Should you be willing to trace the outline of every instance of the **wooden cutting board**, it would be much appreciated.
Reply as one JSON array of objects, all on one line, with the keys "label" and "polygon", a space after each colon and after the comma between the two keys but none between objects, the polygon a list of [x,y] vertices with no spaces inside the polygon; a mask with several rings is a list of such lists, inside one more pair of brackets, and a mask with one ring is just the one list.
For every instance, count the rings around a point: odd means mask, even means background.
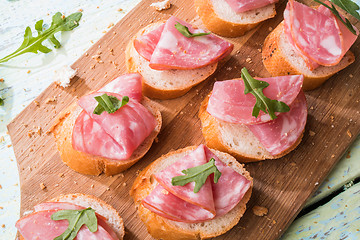
[{"label": "wooden cutting board", "polygon": [[[262,65],[260,49],[266,36],[282,19],[282,13],[286,4],[282,0],[277,6],[278,15],[241,38],[227,39],[236,45],[231,57],[216,73],[205,82],[194,88],[184,96],[173,100],[157,101],[163,115],[163,126],[156,142],[142,160],[123,173],[112,177],[82,175],[70,169],[62,163],[51,134],[45,134],[50,128],[56,115],[79,97],[106,84],[117,76],[126,72],[124,61],[124,50],[130,38],[141,28],[152,22],[174,15],[185,20],[198,22],[191,0],[172,0],[173,6],[169,10],[158,12],[149,7],[149,1],[143,1],[96,43],[78,60],[74,63],[73,68],[78,68],[78,74],[72,81],[71,87],[61,89],[52,84],[35,100],[40,104],[32,103],[8,125],[19,169],[21,188],[21,213],[31,209],[36,204],[61,194],[80,192],[97,196],[114,206],[122,215],[126,228],[126,239],[151,239],[135,210],[133,202],[129,195],[129,190],[138,172],[157,158],[171,150],[204,143],[201,133],[199,120],[197,116],[200,103],[212,88],[213,83],[217,80],[223,80],[239,77],[241,68],[246,66],[255,76],[264,77],[270,76]],[[236,227],[216,239],[278,239],[300,210],[305,202],[323,180],[359,133],[360,129],[360,115],[359,111],[360,91],[358,79],[360,72],[360,61],[356,62],[330,79],[321,88],[306,93],[309,109],[308,121],[303,140],[296,150],[281,159],[245,164],[254,179],[254,189],[247,211]],[[266,207],[269,211],[267,216],[261,217],[254,215],[251,209],[256,205]],[[351,50],[359,56],[359,40]],[[91,57],[99,54],[103,63],[99,63]]]}]

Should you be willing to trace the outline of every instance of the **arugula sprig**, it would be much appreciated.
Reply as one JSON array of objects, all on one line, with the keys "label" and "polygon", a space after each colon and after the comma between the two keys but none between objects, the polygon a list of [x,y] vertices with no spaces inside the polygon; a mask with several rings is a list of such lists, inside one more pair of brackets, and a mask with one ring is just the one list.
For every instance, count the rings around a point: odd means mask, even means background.
[{"label": "arugula sprig", "polygon": [[105,93],[104,95],[94,97],[98,104],[94,110],[93,113],[99,115],[100,115],[105,111],[109,113],[114,113],[129,102],[129,97],[127,96],[123,96],[121,101],[117,98],[114,96],[110,96]]},{"label": "arugula sprig", "polygon": [[73,240],[76,236],[81,227],[85,224],[91,232],[96,232],[98,228],[97,219],[95,212],[96,211],[91,208],[86,208],[88,209],[78,210],[62,210],[58,211],[51,215],[51,219],[56,221],[59,220],[68,220],[69,224],[67,229],[66,229],[64,233],[54,239],[55,240]]},{"label": "arugula sprig", "polygon": [[211,32],[199,33],[191,33],[188,28],[189,27],[187,27],[183,25],[178,22],[175,24],[175,28],[183,35],[188,38],[190,38],[194,37],[207,35],[211,34]]},{"label": "arugula sprig", "polygon": [[25,31],[24,39],[20,47],[16,51],[1,59],[0,58],[0,63],[8,62],[7,61],[25,53],[39,53],[37,52],[47,53],[53,51],[47,47],[43,45],[43,41],[47,39],[53,44],[55,48],[59,48],[61,45],[59,41],[55,38],[54,34],[61,31],[69,31],[77,27],[82,16],[82,12],[77,12],[65,17],[58,11],[52,18],[52,22],[50,27],[44,31],[45,27],[42,20],[37,21],[35,25],[35,29],[38,33],[36,37],[34,37],[31,28],[28,26]]},{"label": "arugula sprig", "polygon": [[269,82],[261,81],[255,79],[249,74],[247,69],[244,67],[241,71],[241,76],[244,82],[245,86],[244,94],[250,93],[255,96],[256,100],[251,116],[258,117],[260,110],[267,114],[269,114],[272,120],[276,119],[277,117],[274,112],[286,112],[290,111],[290,107],[283,102],[277,100],[273,100],[266,97],[263,93],[263,89],[269,86]]},{"label": "arugula sprig", "polygon": [[350,22],[349,19],[345,18],[343,19],[338,11],[334,5],[335,4],[353,16],[360,21],[360,16],[358,12],[356,11],[360,9],[360,8],[356,3],[350,0],[331,0],[331,7],[324,3],[318,0],[313,0],[316,2],[328,8],[349,30],[355,35],[356,35],[356,31],[353,26]]},{"label": "arugula sprig", "polygon": [[205,164],[184,170],[181,172],[185,174],[186,175],[177,176],[172,178],[171,182],[173,186],[183,186],[191,182],[195,182],[194,193],[197,193],[205,183],[207,178],[210,174],[214,173],[214,183],[217,183],[221,175],[221,173],[217,168],[215,165],[215,159],[211,158],[209,162]]}]

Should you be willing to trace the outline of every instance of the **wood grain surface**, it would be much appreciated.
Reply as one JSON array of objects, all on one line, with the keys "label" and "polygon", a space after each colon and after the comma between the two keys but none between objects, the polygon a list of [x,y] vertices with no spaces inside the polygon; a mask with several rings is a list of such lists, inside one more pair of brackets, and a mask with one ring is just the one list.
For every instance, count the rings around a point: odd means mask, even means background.
[{"label": "wood grain surface", "polygon": [[[242,37],[227,39],[236,45],[231,58],[219,68],[214,75],[182,97],[172,100],[157,101],[163,115],[163,127],[158,138],[144,158],[124,173],[111,177],[82,175],[70,169],[62,163],[51,134],[45,133],[50,129],[57,114],[68,106],[79,97],[106,84],[117,76],[126,72],[124,61],[124,49],[129,39],[141,28],[152,22],[174,15],[185,20],[198,22],[191,0],[173,0],[171,9],[159,12],[153,10],[147,1],[142,2],[117,24],[79,59],[74,63],[73,68],[78,68],[78,74],[72,81],[72,85],[64,90],[52,84],[36,100],[39,104],[32,103],[12,121],[8,126],[18,163],[21,187],[21,213],[31,209],[36,204],[61,194],[80,192],[97,196],[114,206],[123,217],[126,228],[126,239],[152,239],[138,217],[132,200],[128,192],[138,172],[159,157],[173,149],[177,149],[192,145],[197,145],[204,142],[200,128],[200,122],[197,116],[200,102],[210,91],[215,81],[224,80],[239,77],[241,68],[246,66],[255,76],[264,77],[270,76],[262,65],[260,49],[265,38],[271,29],[275,28],[282,19],[282,13],[286,4],[282,0],[277,6],[278,15]],[[245,164],[254,179],[254,190],[245,215],[232,230],[216,239],[277,239],[292,221],[305,202],[316,189],[356,137],[360,131],[359,95],[360,89],[357,76],[360,74],[359,61],[356,62],[330,79],[321,87],[306,94],[309,110],[308,120],[303,140],[296,150],[281,159]],[[260,217],[253,214],[251,208],[256,205],[269,208],[268,216]],[[351,50],[359,56],[359,40]],[[99,63],[91,57],[99,54],[104,63]]]}]

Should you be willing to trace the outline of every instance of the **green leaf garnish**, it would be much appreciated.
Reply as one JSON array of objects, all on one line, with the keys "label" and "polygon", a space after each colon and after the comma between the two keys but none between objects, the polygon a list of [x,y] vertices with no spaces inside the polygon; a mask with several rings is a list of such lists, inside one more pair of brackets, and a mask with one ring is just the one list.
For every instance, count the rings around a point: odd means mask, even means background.
[{"label": "green leaf garnish", "polygon": [[4,104],[4,100],[1,96],[0,98],[0,106],[3,106]]},{"label": "green leaf garnish", "polygon": [[188,38],[190,38],[194,37],[207,35],[211,34],[211,32],[203,33],[191,33],[188,28],[189,27],[187,27],[183,25],[178,22],[175,24],[175,28],[183,35]]},{"label": "green leaf garnish", "polygon": [[360,9],[360,8],[356,3],[350,0],[332,0],[331,7],[324,3],[318,0],[313,0],[316,2],[328,8],[344,25],[355,35],[356,35],[356,31],[351,23],[350,23],[349,19],[345,18],[345,22],[344,20],[334,5],[333,2],[334,3],[338,6],[353,16],[360,21],[360,16],[358,12],[356,11]]},{"label": "green leaf garnish", "polygon": [[58,211],[51,215],[51,219],[56,221],[59,220],[68,220],[69,224],[68,228],[66,229],[64,233],[53,239],[56,240],[73,240],[76,236],[81,227],[85,224],[91,232],[96,232],[98,228],[97,219],[95,212],[96,211],[91,208],[86,208],[88,209],[78,210],[62,210]]},{"label": "green leaf garnish", "polygon": [[113,113],[125,105],[129,102],[129,97],[124,95],[121,101],[117,98],[113,96],[110,96],[105,93],[104,95],[94,97],[98,104],[94,110],[94,114],[100,115],[105,111],[109,113]]},{"label": "green leaf garnish", "polygon": [[194,193],[195,193],[199,192],[200,188],[205,184],[207,178],[210,174],[214,173],[214,183],[217,183],[221,175],[221,173],[217,168],[215,165],[215,159],[211,158],[209,162],[205,164],[184,170],[181,172],[185,174],[185,175],[173,177],[171,181],[172,185],[175,186],[183,186],[191,182],[195,182]]},{"label": "green leaf garnish", "polygon": [[276,100],[272,100],[266,97],[263,93],[263,89],[269,86],[267,82],[254,79],[248,72],[245,66],[241,71],[241,76],[244,82],[245,86],[244,94],[250,93],[255,96],[256,100],[251,116],[258,117],[260,110],[267,114],[269,114],[272,120],[276,119],[277,117],[274,112],[286,112],[290,111],[289,106],[283,102]]},{"label": "green leaf garnish", "polygon": [[50,27],[48,29],[44,30],[45,27],[42,20],[37,21],[35,25],[35,29],[37,32],[37,37],[32,36],[32,29],[28,26],[25,31],[24,39],[20,47],[14,52],[4,58],[0,59],[0,63],[4,63],[13,58],[23,54],[31,52],[36,53],[40,52],[45,53],[53,51],[47,47],[43,45],[43,41],[47,39],[52,43],[53,43],[55,48],[59,48],[61,45],[59,41],[55,38],[54,34],[61,31],[69,31],[77,27],[82,16],[82,12],[77,12],[72,14],[67,17],[63,17],[63,15],[58,11],[52,18],[52,22]]}]

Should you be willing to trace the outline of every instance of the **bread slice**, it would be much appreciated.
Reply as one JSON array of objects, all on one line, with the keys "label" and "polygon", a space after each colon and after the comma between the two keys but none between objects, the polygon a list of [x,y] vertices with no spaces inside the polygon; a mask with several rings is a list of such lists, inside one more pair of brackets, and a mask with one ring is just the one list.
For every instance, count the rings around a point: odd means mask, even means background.
[{"label": "bread slice", "polygon": [[311,72],[306,65],[305,61],[296,53],[293,47],[289,42],[284,31],[284,22],[281,22],[266,38],[263,46],[262,53],[263,63],[268,71],[272,76],[295,75],[303,74],[304,76],[303,91],[311,90],[317,88],[333,75],[346,67],[355,61],[355,55],[350,51],[348,51],[343,58],[340,63],[334,66],[321,66]]},{"label": "bread slice", "polygon": [[195,9],[202,21],[208,29],[212,32],[222,36],[229,37],[238,37],[245,34],[249,30],[254,28],[260,23],[270,18],[272,18],[276,15],[275,4],[271,4],[261,8],[252,10],[245,12],[241,13],[237,13],[223,0],[194,0]]},{"label": "bread slice", "polygon": [[230,154],[236,157],[241,162],[253,162],[268,159],[277,159],[287,154],[296,148],[301,141],[303,136],[303,133],[291,147],[277,155],[271,155],[249,129],[246,125],[230,123],[220,120],[214,117],[206,111],[210,95],[208,95],[201,104],[199,112],[199,116],[202,126],[202,132],[208,147],[216,149]]},{"label": "bread slice", "polygon": [[[90,207],[96,211],[99,214],[107,219],[107,223],[114,231],[120,240],[122,240],[125,234],[123,220],[118,212],[110,205],[95,196],[82,194],[83,193],[76,193],[72,194],[61,195],[46,202],[63,202],[70,203],[86,208]],[[20,234],[20,240],[25,240]]]},{"label": "bread slice", "polygon": [[154,140],[160,131],[162,123],[161,114],[155,103],[149,99],[144,97],[141,103],[154,115],[157,121],[157,125],[153,131],[134,152],[129,160],[115,160],[92,155],[72,149],[72,133],[76,119],[83,109],[75,103],[70,106],[63,112],[59,115],[52,130],[62,161],[71,168],[79,173],[93,175],[99,175],[104,172],[108,176],[117,174],[127,169],[143,157],[150,148]]},{"label": "bread slice", "polygon": [[199,69],[183,70],[162,70],[162,71],[151,69],[147,60],[140,55],[138,53],[134,47],[134,39],[155,29],[166,21],[160,21],[149,25],[143,29],[142,29],[132,38],[128,44],[125,52],[126,58],[126,64],[128,72],[139,72],[143,77],[143,94],[151,98],[164,99],[170,99],[179,97],[185,94],[193,87],[206,79],[216,71],[218,63],[214,63]]},{"label": "bread slice", "polygon": [[[158,185],[153,175],[155,173],[161,171],[178,160],[183,157],[189,152],[195,150],[198,146],[193,146],[171,152],[159,158],[143,170],[136,179],[131,189],[130,194],[133,198],[140,217],[146,226],[148,231],[154,238],[166,240],[181,239],[205,239],[221,235],[228,231],[234,226],[235,226],[243,215],[246,209],[246,204],[250,198],[252,190],[253,183],[242,199],[231,211],[223,216],[200,223],[186,223],[173,221],[162,217],[150,211],[141,204],[142,200]],[[251,181],[253,180],[250,175],[236,159],[226,153],[211,149],[223,162]]]}]

